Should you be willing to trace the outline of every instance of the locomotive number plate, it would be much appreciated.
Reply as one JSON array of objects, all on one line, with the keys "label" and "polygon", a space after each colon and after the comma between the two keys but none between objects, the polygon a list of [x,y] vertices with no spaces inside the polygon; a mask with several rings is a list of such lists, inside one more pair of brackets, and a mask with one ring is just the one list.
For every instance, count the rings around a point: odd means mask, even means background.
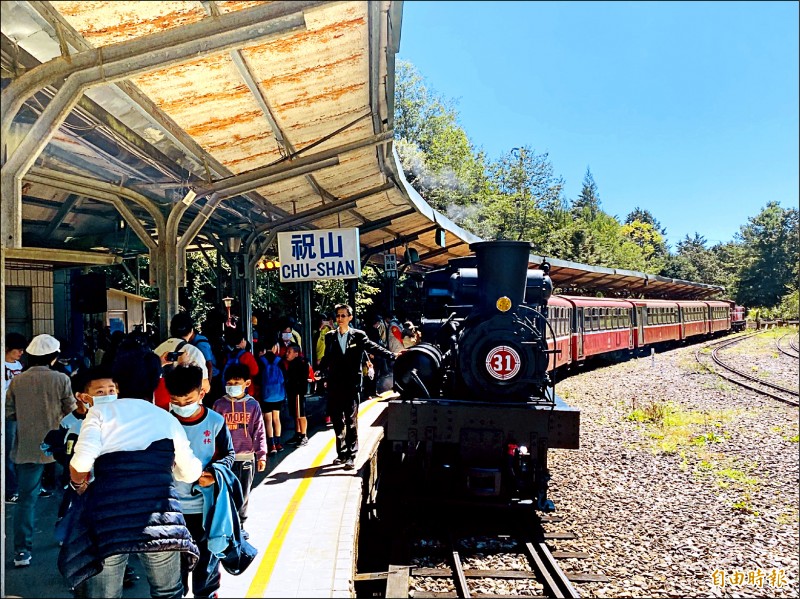
[{"label": "locomotive number plate", "polygon": [[520,357],[516,350],[508,346],[503,345],[494,348],[487,353],[486,362],[486,367],[490,375],[499,380],[507,380],[513,377],[519,372],[521,365]]}]

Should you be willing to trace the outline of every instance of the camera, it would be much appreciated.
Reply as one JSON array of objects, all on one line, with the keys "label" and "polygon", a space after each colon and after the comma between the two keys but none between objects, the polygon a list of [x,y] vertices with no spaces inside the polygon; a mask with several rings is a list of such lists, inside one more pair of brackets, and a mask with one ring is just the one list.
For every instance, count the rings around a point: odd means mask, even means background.
[{"label": "camera", "polygon": [[173,351],[167,353],[167,361],[170,362],[177,362],[179,358],[179,356],[185,353],[185,351]]}]

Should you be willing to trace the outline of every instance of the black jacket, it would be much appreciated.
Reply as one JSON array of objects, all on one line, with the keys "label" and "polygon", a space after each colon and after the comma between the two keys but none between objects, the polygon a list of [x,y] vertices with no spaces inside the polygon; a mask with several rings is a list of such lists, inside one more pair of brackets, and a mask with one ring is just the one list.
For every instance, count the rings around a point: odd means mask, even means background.
[{"label": "black jacket", "polygon": [[335,392],[359,392],[362,385],[362,368],[364,352],[382,356],[391,361],[395,359],[394,353],[369,339],[364,331],[357,329],[350,328],[347,335],[347,339],[344,354],[342,352],[338,337],[338,328],[325,334],[325,354],[320,364],[320,369],[326,373],[328,390]]}]

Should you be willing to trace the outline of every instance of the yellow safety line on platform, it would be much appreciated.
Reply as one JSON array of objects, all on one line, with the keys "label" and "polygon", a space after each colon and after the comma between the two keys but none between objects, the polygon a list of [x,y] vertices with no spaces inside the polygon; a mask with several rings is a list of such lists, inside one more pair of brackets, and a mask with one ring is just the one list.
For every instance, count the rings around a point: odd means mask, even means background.
[{"label": "yellow safety line on platform", "polygon": [[[247,592],[246,597],[262,597],[269,583],[282,547],[293,520],[312,480],[319,470],[335,442],[335,436],[324,445],[324,447],[311,464],[311,475],[304,478],[293,495],[280,519],[270,542],[265,552],[254,577]],[[380,396],[365,403],[359,411],[359,418],[380,400]]]}]

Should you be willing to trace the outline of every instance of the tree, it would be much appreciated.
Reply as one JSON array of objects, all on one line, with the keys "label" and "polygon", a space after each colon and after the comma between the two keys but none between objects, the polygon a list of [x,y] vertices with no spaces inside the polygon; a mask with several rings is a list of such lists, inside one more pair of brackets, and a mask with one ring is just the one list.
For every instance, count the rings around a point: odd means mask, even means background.
[{"label": "tree", "polygon": [[600,211],[600,199],[598,194],[597,187],[590,170],[588,166],[584,177],[583,184],[580,194],[572,203],[572,210],[574,214],[581,216],[588,221],[594,220]]},{"label": "tree", "polygon": [[536,245],[545,238],[543,228],[547,220],[545,214],[554,207],[562,205],[563,179],[555,176],[547,153],[537,154],[528,145],[506,152],[495,162],[489,168],[492,193],[489,198],[486,213],[487,220],[493,225],[494,231],[493,237],[499,239],[510,239],[531,241]]},{"label": "tree", "polygon": [[629,223],[622,225],[620,232],[622,236],[639,247],[641,251],[641,257],[644,262],[644,271],[652,273],[660,273],[667,262],[666,258],[668,251],[663,238],[656,228],[650,223],[638,220],[634,220]]},{"label": "tree", "polygon": [[798,209],[782,209],[778,203],[773,201],[768,203],[757,216],[749,219],[747,225],[742,226],[736,237],[741,241],[744,250],[739,272],[740,284],[737,296],[737,302],[750,306],[764,306],[770,308],[778,305],[784,295],[797,288],[798,263],[800,254],[800,242],[798,238]]},{"label": "tree", "polygon": [[430,88],[414,66],[404,61],[397,61],[395,96],[395,133],[396,145],[406,178],[418,193],[435,208],[446,213],[456,207],[463,207],[472,204],[485,186],[485,166],[482,153],[476,154],[468,137],[458,122],[458,114],[451,101],[447,101]]},{"label": "tree", "polygon": [[630,224],[635,221],[638,221],[649,224],[664,237],[666,236],[666,229],[662,227],[660,223],[652,214],[649,210],[643,209],[637,207],[626,217],[625,224]]}]

